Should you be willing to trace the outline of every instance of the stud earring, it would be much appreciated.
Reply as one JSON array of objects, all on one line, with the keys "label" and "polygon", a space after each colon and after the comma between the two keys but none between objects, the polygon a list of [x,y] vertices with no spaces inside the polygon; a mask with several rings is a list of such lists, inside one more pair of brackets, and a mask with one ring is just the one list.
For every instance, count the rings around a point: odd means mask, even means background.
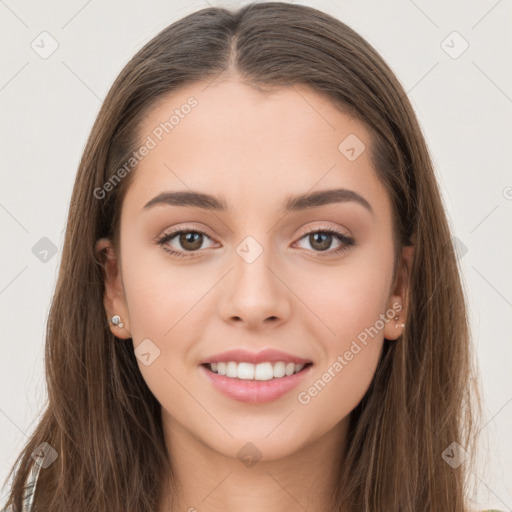
[{"label": "stud earring", "polygon": [[112,324],[117,326],[120,328],[122,328],[124,324],[121,321],[121,319],[119,315],[115,315],[111,317],[111,322]]},{"label": "stud earring", "polygon": [[[401,328],[405,327],[405,323],[401,323],[403,324],[395,324],[395,328],[396,328],[403,327]],[[400,320],[399,319],[399,317],[397,316],[393,319],[396,321]]]}]

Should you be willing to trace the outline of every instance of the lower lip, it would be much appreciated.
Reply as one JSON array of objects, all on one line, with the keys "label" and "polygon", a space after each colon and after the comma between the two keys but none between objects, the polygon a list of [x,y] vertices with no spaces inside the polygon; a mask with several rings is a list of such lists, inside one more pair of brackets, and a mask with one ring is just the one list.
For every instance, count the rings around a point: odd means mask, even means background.
[{"label": "lower lip", "polygon": [[265,381],[247,380],[226,377],[213,372],[201,364],[200,368],[207,376],[211,381],[215,388],[230,398],[243,402],[250,403],[263,403],[272,401],[277,399],[289,392],[299,384],[311,370],[312,365],[310,365],[299,372],[290,376],[283,377]]}]

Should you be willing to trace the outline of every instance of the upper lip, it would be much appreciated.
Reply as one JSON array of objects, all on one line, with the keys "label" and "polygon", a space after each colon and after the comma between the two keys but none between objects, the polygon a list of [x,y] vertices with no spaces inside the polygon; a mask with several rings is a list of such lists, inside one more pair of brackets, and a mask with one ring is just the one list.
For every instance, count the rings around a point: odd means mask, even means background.
[{"label": "upper lip", "polygon": [[237,362],[247,362],[255,364],[266,362],[281,362],[299,364],[311,363],[312,361],[281,351],[273,349],[266,349],[259,352],[252,352],[242,349],[236,349],[220,353],[204,359],[199,363],[202,364],[224,362],[228,362],[232,361]]}]

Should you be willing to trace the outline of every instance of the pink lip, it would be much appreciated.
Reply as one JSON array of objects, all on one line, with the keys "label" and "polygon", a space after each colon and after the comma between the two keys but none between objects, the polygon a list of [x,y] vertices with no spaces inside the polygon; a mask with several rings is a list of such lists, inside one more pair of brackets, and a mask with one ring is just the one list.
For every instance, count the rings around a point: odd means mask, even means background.
[{"label": "pink lip", "polygon": [[228,351],[206,358],[199,363],[202,364],[216,362],[228,362],[232,361],[237,362],[247,362],[255,364],[266,362],[270,362],[273,363],[282,361],[286,363],[303,364],[310,363],[311,360],[301,358],[278,350],[268,349],[256,353],[247,351],[242,349],[238,349]]},{"label": "pink lip", "polygon": [[[312,365],[306,367],[298,373],[288,376],[265,381],[245,380],[223,376],[217,374],[209,370],[206,366],[202,365],[200,369],[210,380],[215,388],[230,398],[234,399],[241,402],[252,403],[263,403],[275,400],[289,392],[298,385],[311,370]],[[226,361],[224,358],[220,361]]]}]

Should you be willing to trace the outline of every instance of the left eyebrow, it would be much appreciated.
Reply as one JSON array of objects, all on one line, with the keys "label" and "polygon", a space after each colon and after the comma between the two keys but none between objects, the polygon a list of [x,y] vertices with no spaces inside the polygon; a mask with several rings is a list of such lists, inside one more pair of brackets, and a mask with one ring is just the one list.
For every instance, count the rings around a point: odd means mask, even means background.
[{"label": "left eyebrow", "polygon": [[283,208],[283,212],[296,211],[336,203],[355,202],[361,205],[374,215],[372,207],[366,199],[356,192],[350,189],[340,188],[309,193],[290,198],[286,202]]},{"label": "left eyebrow", "polygon": [[[283,212],[299,211],[310,208],[336,203],[355,202],[363,206],[374,216],[374,213],[371,205],[366,199],[354,191],[348,189],[340,188],[309,193],[287,198],[282,208]],[[227,203],[223,197],[219,198],[209,194],[195,191],[170,191],[159,194],[144,205],[143,209],[148,209],[156,205],[161,204],[183,207],[195,207],[204,209],[224,212],[228,210]]]}]

